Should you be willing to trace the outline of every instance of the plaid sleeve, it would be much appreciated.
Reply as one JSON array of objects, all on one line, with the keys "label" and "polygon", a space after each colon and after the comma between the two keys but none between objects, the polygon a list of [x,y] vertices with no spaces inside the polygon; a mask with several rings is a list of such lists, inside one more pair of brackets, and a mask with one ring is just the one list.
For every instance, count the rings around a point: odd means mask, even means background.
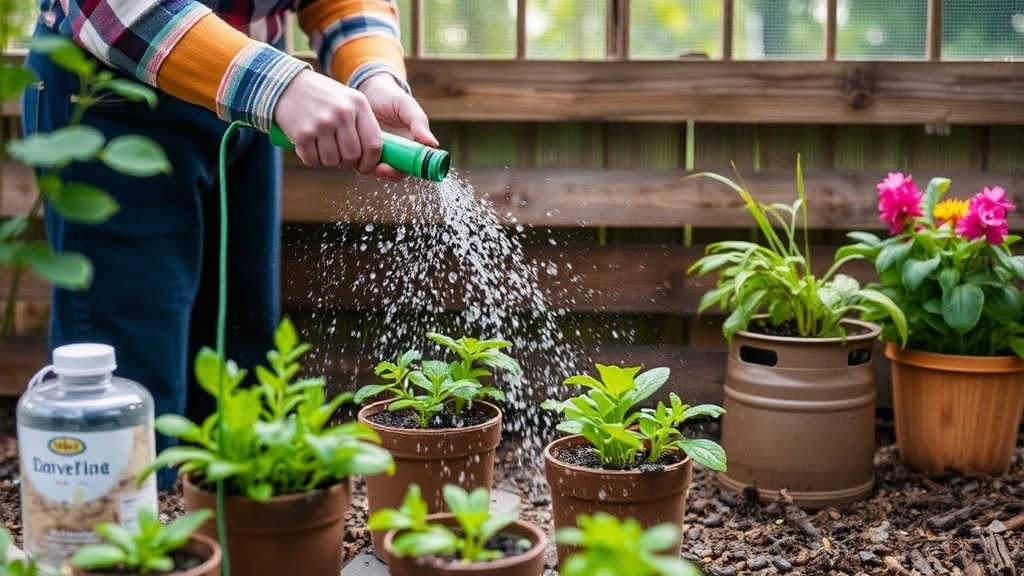
[{"label": "plaid sleeve", "polygon": [[208,7],[193,0],[66,0],[65,5],[66,14],[62,27],[89,52],[107,64],[131,74],[147,84],[156,85],[156,74],[172,48],[195,23],[211,11]]},{"label": "plaid sleeve", "polygon": [[331,73],[333,77],[355,88],[368,77],[381,73],[391,74],[408,92],[403,49],[401,44],[397,8],[394,0],[301,0],[299,4],[299,24],[309,36],[323,68]]}]

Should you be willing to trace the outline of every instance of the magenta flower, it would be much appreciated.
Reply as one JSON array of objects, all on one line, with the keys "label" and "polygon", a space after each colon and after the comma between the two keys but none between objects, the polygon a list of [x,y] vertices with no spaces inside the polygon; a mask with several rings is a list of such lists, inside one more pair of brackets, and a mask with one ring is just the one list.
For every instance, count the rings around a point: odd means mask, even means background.
[{"label": "magenta flower", "polygon": [[1013,210],[1016,206],[1005,199],[1005,190],[999,186],[991,188],[987,187],[970,199],[968,214],[957,223],[956,232],[963,237],[972,240],[984,236],[987,242],[995,245],[1002,244],[1008,234],[1008,226],[1006,218],[1006,210]]},{"label": "magenta flower", "polygon": [[921,204],[922,194],[914,183],[910,175],[905,176],[899,172],[890,172],[887,177],[877,184],[879,203],[880,219],[889,225],[891,235],[899,234],[904,230],[907,220],[922,216]]}]

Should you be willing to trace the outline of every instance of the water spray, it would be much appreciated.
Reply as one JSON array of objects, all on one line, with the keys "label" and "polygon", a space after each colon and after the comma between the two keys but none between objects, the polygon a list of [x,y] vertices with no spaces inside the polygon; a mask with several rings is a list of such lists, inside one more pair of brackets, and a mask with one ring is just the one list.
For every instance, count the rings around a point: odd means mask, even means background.
[{"label": "water spray", "polygon": [[[383,146],[381,154],[381,162],[387,164],[404,173],[420,178],[435,182],[442,182],[450,169],[450,156],[449,152],[427,146],[409,139],[382,131],[383,141]],[[294,145],[277,125],[273,124],[269,133],[271,142],[276,146],[283,148],[294,148]]]}]

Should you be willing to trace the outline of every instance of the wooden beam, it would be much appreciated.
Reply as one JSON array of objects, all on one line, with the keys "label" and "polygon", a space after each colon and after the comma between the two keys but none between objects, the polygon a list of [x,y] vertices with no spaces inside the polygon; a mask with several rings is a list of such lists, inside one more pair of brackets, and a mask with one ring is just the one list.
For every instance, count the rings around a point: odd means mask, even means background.
[{"label": "wooden beam", "polygon": [[[591,169],[513,169],[467,168],[457,172],[464,188],[492,205],[496,216],[503,222],[537,226],[646,227],[748,228],[752,224],[737,193],[706,177],[683,182],[684,172],[669,170]],[[435,185],[418,181],[395,185],[334,170],[314,169],[292,164],[285,167],[284,220],[296,222],[365,222],[386,223],[421,222],[439,218],[439,214],[424,213],[424,202],[415,197],[438,193]],[[875,185],[885,174],[875,172],[818,172],[805,174],[811,228],[844,230],[880,229]],[[1003,186],[1012,202],[1024,207],[1024,173],[958,173],[936,174],[952,178],[955,197],[967,197],[987,186]],[[788,171],[768,171],[742,175],[758,201],[792,203],[796,197],[794,174]],[[1010,229],[1024,229],[1024,211],[1016,210],[1010,216]],[[920,182],[933,175],[920,174]]]},{"label": "wooden beam", "polygon": [[[410,83],[419,101],[433,120],[546,121],[578,121],[589,120],[674,122],[687,121],[736,123],[1014,125],[1024,124],[1024,62],[858,61],[623,61],[447,60],[410,58],[407,64]],[[847,92],[852,89],[850,78],[870,79],[873,91],[868,106],[851,107]],[[21,103],[16,99],[4,103],[4,114],[17,115]],[[17,61],[24,54],[12,53],[6,58]],[[930,9],[939,1],[931,0]]]},{"label": "wooden beam", "polygon": [[[700,276],[688,274],[687,270],[703,253],[703,247],[646,244],[590,245],[559,245],[540,244],[524,246],[523,255],[530,268],[537,271],[537,286],[549,308],[577,313],[620,313],[696,315],[700,297],[715,285],[715,275]],[[360,241],[355,243],[316,244],[315,249],[300,243],[287,245],[283,249],[282,298],[285,308],[293,310],[316,310],[322,308],[374,309],[383,307],[413,310],[425,304],[412,302],[411,295],[423,290],[438,297],[448,311],[466,308],[468,298],[479,298],[461,284],[467,264],[454,261],[454,257],[430,263],[431,274],[425,278],[408,278],[409,258],[417,258],[416,253],[396,258],[393,243],[384,244]],[[815,272],[822,273],[832,263],[835,247],[816,246],[811,249]],[[866,283],[877,278],[869,262],[851,262],[843,271]],[[370,278],[403,278],[402,283],[384,283]],[[533,301],[507,304],[524,308],[533,305]],[[458,280],[439,284],[437,280],[450,277]]]}]

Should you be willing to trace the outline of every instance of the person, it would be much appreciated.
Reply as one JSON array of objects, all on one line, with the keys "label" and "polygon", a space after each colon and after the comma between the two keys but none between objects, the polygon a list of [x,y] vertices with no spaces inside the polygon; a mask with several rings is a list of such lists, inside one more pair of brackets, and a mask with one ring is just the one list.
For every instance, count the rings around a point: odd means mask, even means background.
[{"label": "person", "polygon": [[[90,107],[82,122],[99,128],[108,139],[125,134],[144,134],[162,146],[173,168],[172,174],[141,180],[122,175],[97,162],[75,164],[63,174],[66,180],[94,185],[114,196],[121,209],[102,225],[72,223],[47,210],[45,220],[48,237],[55,251],[75,250],[88,256],[94,267],[93,284],[85,291],[54,289],[49,346],[86,341],[113,344],[119,362],[116,374],[143,383],[153,394],[157,414],[182,413],[197,421],[213,411],[214,399],[197,389],[191,363],[200,347],[216,345],[220,201],[218,159],[221,139],[230,122],[241,120],[253,128],[233,132],[227,170],[228,244],[226,356],[247,369],[265,362],[279,318],[280,153],[264,134],[274,121],[295,145],[295,152],[305,165],[335,167],[395,181],[403,175],[380,161],[383,128],[436,147],[427,117],[407,85],[395,3],[386,0],[41,0],[37,34],[58,33],[72,38],[103,66],[154,87],[159,98],[156,108],[111,96]],[[23,95],[25,134],[56,129],[69,124],[79,77],[54,65],[47,56],[30,52],[26,62],[40,80]],[[293,11],[316,51],[324,74],[280,50],[289,11]],[[173,470],[160,475],[161,489],[173,480]],[[171,441],[158,435],[158,451]]]}]

